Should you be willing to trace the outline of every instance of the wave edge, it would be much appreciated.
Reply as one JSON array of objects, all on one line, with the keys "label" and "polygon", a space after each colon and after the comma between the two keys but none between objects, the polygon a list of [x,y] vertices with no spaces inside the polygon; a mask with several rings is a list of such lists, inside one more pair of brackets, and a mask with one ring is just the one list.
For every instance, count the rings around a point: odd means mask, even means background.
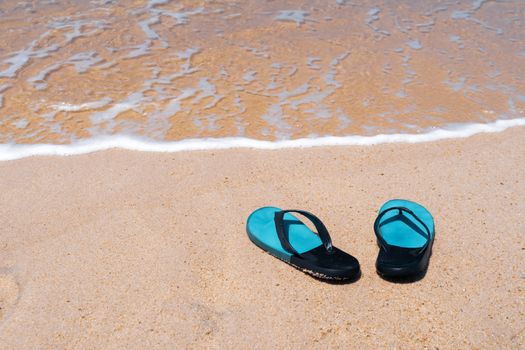
[{"label": "wave edge", "polygon": [[84,154],[116,148],[137,151],[171,153],[185,151],[210,150],[238,148],[249,148],[269,150],[292,148],[302,148],[326,146],[362,146],[391,143],[416,143],[437,141],[445,139],[464,138],[483,133],[491,133],[500,132],[512,127],[525,126],[525,118],[516,118],[514,119],[502,119],[489,123],[471,123],[453,127],[436,129],[421,134],[380,134],[372,136],[351,135],[347,136],[328,136],[287,140],[269,141],[238,137],[188,139],[177,141],[154,141],[135,136],[115,135],[85,139],[68,145],[48,144],[0,144],[0,161],[14,160],[34,156],[67,156]]}]

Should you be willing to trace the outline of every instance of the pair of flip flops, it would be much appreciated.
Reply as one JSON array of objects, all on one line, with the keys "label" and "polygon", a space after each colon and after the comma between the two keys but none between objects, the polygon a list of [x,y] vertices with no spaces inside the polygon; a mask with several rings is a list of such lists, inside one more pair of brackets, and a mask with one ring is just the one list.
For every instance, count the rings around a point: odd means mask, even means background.
[{"label": "pair of flip flops", "polygon": [[[301,210],[284,210],[274,207],[264,207],[256,210],[249,216],[246,227],[248,235],[252,242],[270,254],[317,278],[333,280],[355,280],[360,274],[360,265],[355,257],[333,246],[328,230],[318,217],[308,212]],[[381,207],[374,224],[374,229],[379,247],[379,252],[376,262],[377,273],[386,278],[402,278],[416,276],[424,273],[428,267],[434,236],[434,221],[429,211],[419,204],[408,200],[395,199],[387,202]],[[311,221],[317,232],[315,233],[292,213],[300,214]]]}]

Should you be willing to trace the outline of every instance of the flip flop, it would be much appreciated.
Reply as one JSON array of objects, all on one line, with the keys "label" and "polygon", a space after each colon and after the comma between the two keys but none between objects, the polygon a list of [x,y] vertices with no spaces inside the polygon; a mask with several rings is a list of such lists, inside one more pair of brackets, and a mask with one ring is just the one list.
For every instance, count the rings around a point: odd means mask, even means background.
[{"label": "flip flop", "polygon": [[[352,280],[358,278],[360,271],[359,263],[356,258],[333,246],[328,232],[321,220],[311,213],[301,210],[284,210],[274,207],[264,207],[256,210],[248,217],[246,227],[249,238],[252,242],[265,251],[291,265],[317,278],[333,280]],[[317,230],[317,235],[312,230],[290,212],[301,214],[312,222]]]},{"label": "flip flop", "polygon": [[413,277],[424,274],[428,268],[435,234],[435,230],[433,217],[427,209],[417,203],[406,200],[394,199],[385,203],[381,208],[374,224],[374,229],[380,249],[376,262],[377,273],[386,278]]}]

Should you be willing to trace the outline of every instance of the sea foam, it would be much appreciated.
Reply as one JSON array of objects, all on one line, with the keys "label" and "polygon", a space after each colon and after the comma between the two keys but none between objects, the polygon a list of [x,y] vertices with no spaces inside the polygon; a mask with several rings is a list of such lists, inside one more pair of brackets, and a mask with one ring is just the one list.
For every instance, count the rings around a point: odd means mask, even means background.
[{"label": "sea foam", "polygon": [[450,126],[446,128],[434,129],[426,133],[414,134],[381,134],[373,136],[330,136],[311,138],[305,138],[289,140],[267,141],[236,137],[193,139],[189,139],[178,141],[155,141],[134,136],[116,135],[86,139],[67,145],[45,144],[0,144],[0,161],[12,160],[34,156],[63,156],[76,155],[117,148],[136,151],[174,153],[172,152],[242,148],[248,148],[270,150],[292,148],[301,148],[325,146],[350,146],[354,145],[363,146],[390,143],[417,143],[456,138],[465,138],[476,134],[500,132],[515,126],[525,126],[525,118],[498,120],[487,124],[472,123]]}]

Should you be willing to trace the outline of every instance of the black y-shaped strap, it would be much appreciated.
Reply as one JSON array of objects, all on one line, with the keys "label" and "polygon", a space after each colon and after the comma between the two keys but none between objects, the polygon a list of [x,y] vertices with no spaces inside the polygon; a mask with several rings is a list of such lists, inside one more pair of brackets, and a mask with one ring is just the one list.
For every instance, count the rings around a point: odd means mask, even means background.
[{"label": "black y-shaped strap", "polygon": [[317,233],[327,251],[331,252],[333,247],[331,239],[329,234],[325,226],[321,221],[321,220],[314,215],[306,211],[300,210],[283,210],[275,213],[274,218],[278,237],[283,248],[291,254],[300,255],[291,245],[285,232],[284,222],[283,218],[285,213],[293,212],[298,213],[304,216],[310,220],[314,225],[316,227]]},{"label": "black y-shaped strap", "polygon": [[380,233],[380,221],[383,216],[388,212],[395,210],[400,210],[398,215],[402,215],[402,212],[406,212],[416,219],[425,229],[427,233],[427,241],[422,248],[423,250],[427,246],[431,238],[431,233],[429,228],[420,218],[416,216],[414,212],[407,208],[399,206],[400,207],[391,207],[381,212],[376,219],[374,223],[374,231],[378,239],[380,246],[385,250],[387,250],[388,244],[384,239]]}]

